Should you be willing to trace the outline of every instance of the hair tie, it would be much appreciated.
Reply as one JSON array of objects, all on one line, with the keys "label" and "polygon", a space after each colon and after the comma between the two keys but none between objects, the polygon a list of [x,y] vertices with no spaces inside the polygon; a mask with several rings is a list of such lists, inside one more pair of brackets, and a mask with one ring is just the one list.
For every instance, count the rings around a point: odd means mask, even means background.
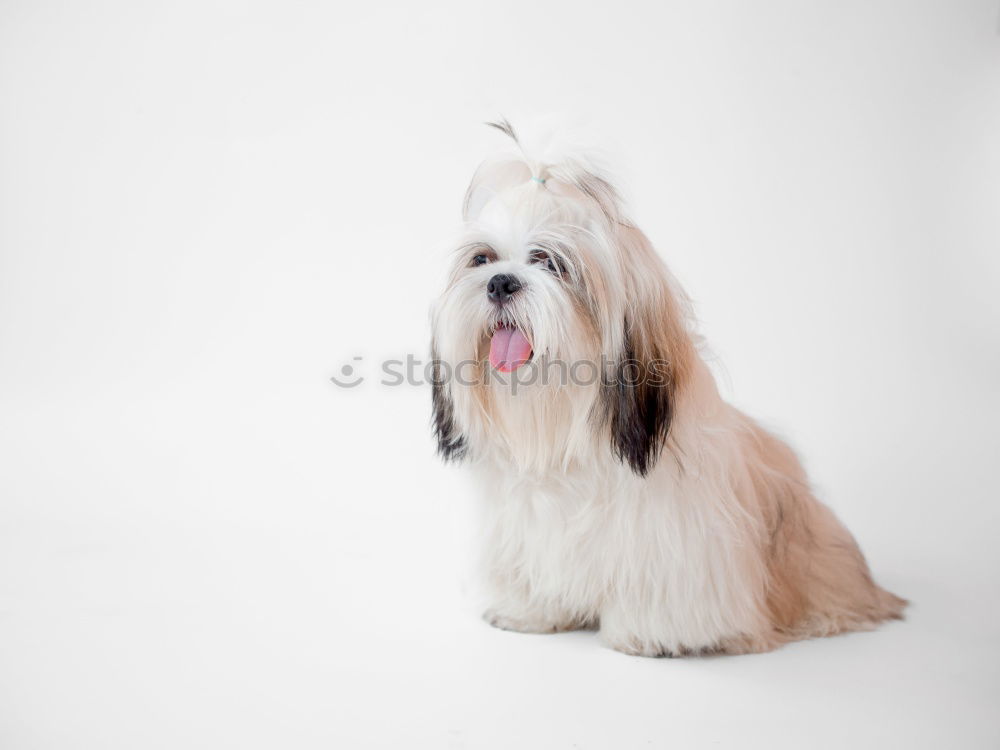
[{"label": "hair tie", "polygon": [[541,178],[533,176],[530,179],[540,184],[544,185],[546,181],[546,178]]}]

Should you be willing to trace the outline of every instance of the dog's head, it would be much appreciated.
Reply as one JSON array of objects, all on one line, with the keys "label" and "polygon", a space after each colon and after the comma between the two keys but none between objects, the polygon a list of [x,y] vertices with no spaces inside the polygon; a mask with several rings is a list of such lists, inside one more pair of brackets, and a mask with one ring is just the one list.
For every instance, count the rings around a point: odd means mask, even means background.
[{"label": "dog's head", "polygon": [[[677,395],[692,355],[685,302],[646,237],[624,217],[616,189],[582,158],[564,158],[552,163],[533,161],[521,154],[484,163],[475,174],[465,198],[463,237],[457,246],[447,286],[434,308],[432,354],[439,364],[434,385],[434,422],[441,454],[448,459],[500,449],[518,464],[542,468],[595,458],[586,452],[608,448],[641,476],[653,466],[667,438]],[[518,143],[513,129],[504,121],[495,125]]]}]

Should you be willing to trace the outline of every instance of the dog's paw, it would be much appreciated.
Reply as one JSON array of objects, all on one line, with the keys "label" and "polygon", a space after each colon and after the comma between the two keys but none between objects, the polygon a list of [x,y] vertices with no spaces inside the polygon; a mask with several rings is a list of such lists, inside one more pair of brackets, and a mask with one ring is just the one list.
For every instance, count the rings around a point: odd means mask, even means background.
[{"label": "dog's paw", "polygon": [[759,638],[744,636],[723,639],[716,643],[692,646],[683,643],[671,642],[662,639],[643,637],[628,633],[614,632],[606,632],[602,630],[601,637],[605,644],[611,648],[625,654],[637,656],[669,658],[679,657],[725,655],[760,653],[771,650],[775,647],[775,643]]},{"label": "dog's paw", "polygon": [[626,655],[656,658],[672,658],[685,655],[687,649],[672,649],[657,641],[633,636],[617,636],[611,637],[602,634],[602,639],[607,646]]},{"label": "dog's paw", "polygon": [[494,609],[490,609],[483,613],[483,619],[492,626],[500,629],[523,633],[547,634],[575,629],[577,626],[536,617],[512,616]]}]

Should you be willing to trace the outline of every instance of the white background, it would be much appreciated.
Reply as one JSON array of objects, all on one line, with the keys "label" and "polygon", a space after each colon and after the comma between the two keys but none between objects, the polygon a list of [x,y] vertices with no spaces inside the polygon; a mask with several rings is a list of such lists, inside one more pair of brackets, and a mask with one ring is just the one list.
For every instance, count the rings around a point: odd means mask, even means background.
[{"label": "white background", "polygon": [[[997,747],[1000,742],[1000,557],[997,465],[1000,367],[1000,11],[994,1],[740,2],[49,3],[4,1],[0,7],[0,745],[4,748],[269,748]],[[671,660],[633,659],[602,648],[593,633],[524,637],[483,625],[467,596],[465,512],[473,499],[460,471],[438,464],[430,437],[428,388],[379,386],[377,360],[427,352],[427,307],[438,289],[465,186],[477,162],[504,143],[482,120],[543,112],[586,121],[606,134],[635,216],[692,295],[730,398],[793,441],[819,490],[857,536],[880,583],[913,601],[907,620],[868,634],[798,643],[764,656]],[[355,390],[338,390],[328,380],[346,361],[369,377]]]}]

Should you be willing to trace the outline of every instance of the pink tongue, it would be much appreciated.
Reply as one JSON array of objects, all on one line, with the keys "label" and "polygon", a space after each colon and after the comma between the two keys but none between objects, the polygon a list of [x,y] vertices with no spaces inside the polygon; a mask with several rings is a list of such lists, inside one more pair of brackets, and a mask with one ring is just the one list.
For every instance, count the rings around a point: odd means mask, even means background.
[{"label": "pink tongue", "polygon": [[491,340],[489,359],[492,366],[501,372],[510,372],[517,369],[529,360],[531,353],[531,346],[523,334],[517,328],[507,327],[500,327],[494,333]]}]

